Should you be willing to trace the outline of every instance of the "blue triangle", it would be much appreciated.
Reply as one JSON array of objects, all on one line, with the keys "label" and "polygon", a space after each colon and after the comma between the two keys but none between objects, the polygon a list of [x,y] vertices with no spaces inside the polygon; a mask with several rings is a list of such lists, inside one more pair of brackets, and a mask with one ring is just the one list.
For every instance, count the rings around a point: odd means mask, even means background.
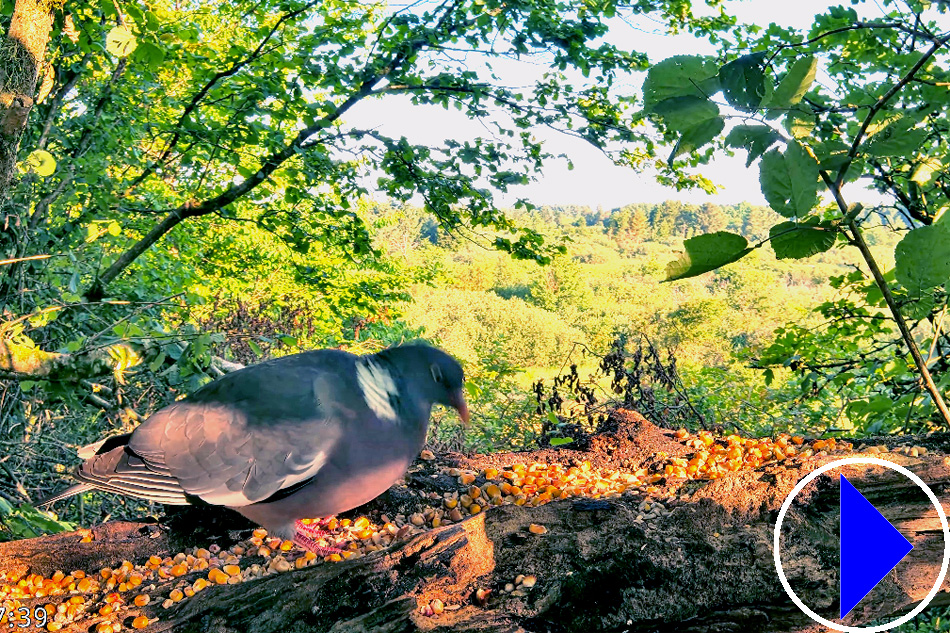
[{"label": "blue triangle", "polygon": [[844,618],[914,547],[842,474],[840,480],[840,565],[839,569],[840,583],[840,618]]}]

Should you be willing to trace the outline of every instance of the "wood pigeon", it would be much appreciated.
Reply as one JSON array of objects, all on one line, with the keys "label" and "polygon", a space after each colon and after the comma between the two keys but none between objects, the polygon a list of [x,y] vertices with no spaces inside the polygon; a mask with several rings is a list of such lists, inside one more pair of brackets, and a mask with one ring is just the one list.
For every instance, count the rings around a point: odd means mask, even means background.
[{"label": "wood pigeon", "polygon": [[73,474],[81,482],[43,501],[47,503],[95,488],[174,506],[200,501],[231,508],[267,529],[272,534],[312,549],[321,549],[309,537],[320,532],[300,523],[301,518],[328,517],[364,504],[386,491],[404,472],[423,447],[433,403],[454,407],[467,425],[468,412],[463,393],[463,369],[449,354],[427,345],[413,344],[389,348],[374,355],[359,356],[333,349],[306,352],[253,365],[224,376],[152,415],[131,433],[108,438],[78,451],[85,460]]}]

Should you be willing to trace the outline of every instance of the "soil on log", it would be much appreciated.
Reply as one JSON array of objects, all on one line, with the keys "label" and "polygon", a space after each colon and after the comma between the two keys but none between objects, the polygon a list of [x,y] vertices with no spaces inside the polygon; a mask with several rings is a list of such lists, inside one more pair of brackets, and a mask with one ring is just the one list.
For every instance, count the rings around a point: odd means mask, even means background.
[{"label": "soil on log", "polygon": [[[569,499],[535,507],[503,505],[456,523],[431,530],[368,556],[333,564],[319,564],[234,585],[214,586],[166,609],[160,598],[136,611],[155,618],[146,631],[205,632],[324,632],[511,631],[563,633],[598,631],[785,631],[820,630],[791,600],[781,586],[773,563],[772,536],[780,506],[799,480],[818,467],[843,456],[818,454],[737,472],[712,481],[659,482],[659,494],[626,494],[610,499]],[[830,621],[838,618],[838,474],[844,474],[915,547],[842,623],[855,626],[907,612],[927,595],[936,579],[945,548],[936,510],[921,490],[897,472],[877,465],[851,465],[821,475],[799,494],[785,518],[782,533],[782,563],[790,583],[802,601]],[[206,545],[212,534],[223,547],[245,534],[246,523],[203,509],[151,523],[109,523],[93,528],[93,541],[81,544],[76,532],[0,544],[0,573],[7,579],[74,569],[89,570],[176,553],[183,546]],[[658,429],[633,412],[615,412],[611,427],[591,437],[587,451],[558,449],[468,457],[452,455],[414,465],[403,484],[352,514],[405,511],[423,495],[457,487],[456,479],[443,473],[445,465],[478,470],[534,461],[637,469],[689,451],[670,431]],[[887,444],[912,442],[930,449],[924,457],[894,453],[875,454],[916,472],[945,503],[950,476],[950,436],[886,439]],[[519,574],[537,577],[534,587],[504,590]],[[87,618],[62,630],[93,631],[98,620]],[[22,600],[25,606],[62,602],[68,595]],[[425,615],[425,607],[439,601],[447,608],[437,615]],[[933,605],[950,603],[946,583]],[[155,595],[167,596],[170,583],[154,587]],[[544,525],[546,534],[531,533],[530,524]]]}]

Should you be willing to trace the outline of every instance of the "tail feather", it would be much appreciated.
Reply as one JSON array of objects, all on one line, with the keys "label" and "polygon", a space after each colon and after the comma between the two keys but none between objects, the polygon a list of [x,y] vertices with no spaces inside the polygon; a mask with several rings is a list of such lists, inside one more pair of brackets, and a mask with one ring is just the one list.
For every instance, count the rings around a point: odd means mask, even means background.
[{"label": "tail feather", "polygon": [[36,503],[36,507],[47,505],[55,502],[94,489],[92,485],[85,483],[78,483],[41,500]]},{"label": "tail feather", "polygon": [[72,475],[80,482],[42,500],[38,505],[45,505],[90,490],[100,490],[121,494],[168,505],[189,505],[188,497],[178,481],[160,459],[152,466],[127,447],[131,434],[124,434],[110,437],[80,448],[77,453],[84,461]]}]

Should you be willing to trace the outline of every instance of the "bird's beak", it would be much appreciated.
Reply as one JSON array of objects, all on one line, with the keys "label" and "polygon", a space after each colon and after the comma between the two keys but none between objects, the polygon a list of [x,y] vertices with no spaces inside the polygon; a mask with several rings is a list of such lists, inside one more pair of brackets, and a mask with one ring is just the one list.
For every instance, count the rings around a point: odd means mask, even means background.
[{"label": "bird's beak", "polygon": [[453,393],[450,398],[451,406],[456,409],[465,427],[468,427],[470,416],[463,390],[459,389]]}]

